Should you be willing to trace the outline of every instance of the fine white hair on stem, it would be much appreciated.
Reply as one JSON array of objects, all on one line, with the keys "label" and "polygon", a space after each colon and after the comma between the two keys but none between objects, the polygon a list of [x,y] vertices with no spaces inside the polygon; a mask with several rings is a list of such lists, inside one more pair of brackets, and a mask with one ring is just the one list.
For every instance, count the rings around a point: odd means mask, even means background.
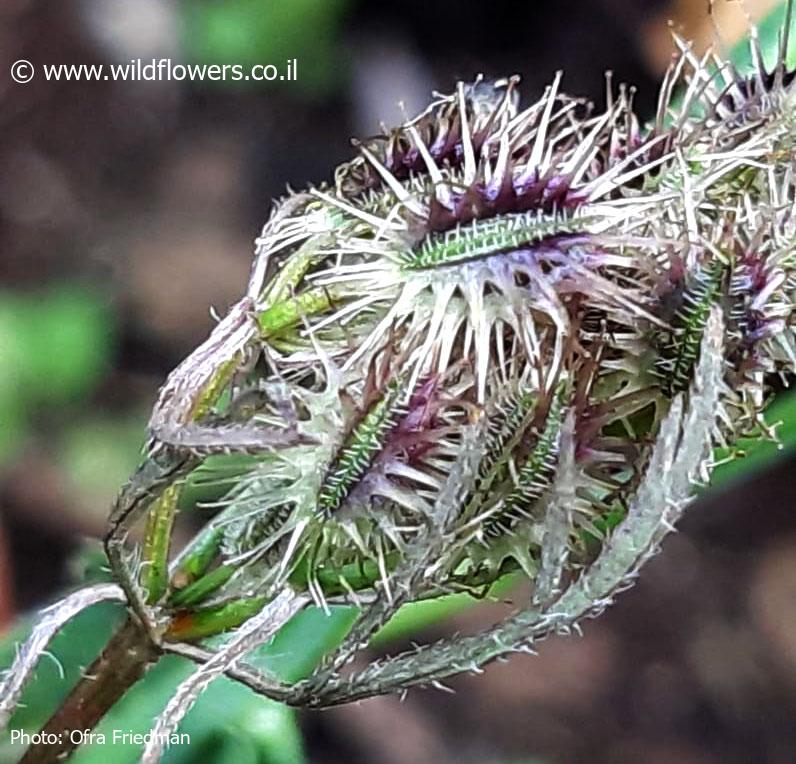
[{"label": "fine white hair on stem", "polygon": [[310,596],[286,589],[278,595],[255,616],[248,621],[235,634],[217,653],[180,684],[152,729],[140,760],[142,764],[157,764],[164,753],[170,737],[176,730],[179,724],[201,694],[213,680],[221,676],[249,652],[269,640],[278,630],[310,601]]},{"label": "fine white hair on stem", "polygon": [[27,640],[18,651],[15,659],[0,683],[0,730],[5,729],[16,707],[25,686],[30,679],[42,655],[46,653],[50,642],[69,620],[82,611],[100,602],[107,601],[124,601],[125,597],[121,588],[115,584],[101,584],[79,590],[43,610],[40,619]]}]

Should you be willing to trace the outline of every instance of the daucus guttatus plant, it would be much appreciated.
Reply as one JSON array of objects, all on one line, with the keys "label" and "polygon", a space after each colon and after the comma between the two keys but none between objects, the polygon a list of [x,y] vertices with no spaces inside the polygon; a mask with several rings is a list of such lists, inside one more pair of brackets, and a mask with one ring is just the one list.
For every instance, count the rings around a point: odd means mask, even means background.
[{"label": "daucus guttatus plant", "polygon": [[[429,684],[482,665],[600,613],[632,581],[680,516],[697,484],[709,481],[713,448],[743,437],[775,438],[762,413],[774,385],[796,371],[796,336],[792,309],[796,292],[796,84],[786,61],[793,8],[790,1],[776,59],[765,64],[753,31],[749,73],[712,54],[698,57],[683,40],[661,89],[657,115],[642,125],[628,90],[610,91],[601,109],[562,92],[559,74],[535,103],[521,107],[517,78],[459,84],[408,123],[356,144],[357,155],[325,182],[279,201],[258,240],[248,289],[206,340],[166,380],[152,414],[145,461],[119,494],[105,546],[119,584],[80,591],[48,613],[8,675],[1,706],[6,719],[36,658],[66,618],[100,598],[124,598],[131,618],[49,726],[72,724],[71,709],[94,702],[97,716],[163,652],[176,652],[197,662],[157,722],[143,760],[157,761],[164,742],[208,682],[225,673],[267,696],[295,705],[322,707]],[[500,578],[518,570],[534,583],[530,602],[487,632],[444,640],[351,671],[346,666],[403,605],[460,591],[482,596]],[[303,681],[288,685],[247,665],[244,658],[305,605],[354,604],[360,612],[347,638]],[[171,554],[172,527],[183,487],[205,483],[224,487],[213,518],[183,549]],[[96,677],[124,652],[126,657],[111,692]],[[128,532],[141,521],[144,539],[137,547],[127,541]]]}]

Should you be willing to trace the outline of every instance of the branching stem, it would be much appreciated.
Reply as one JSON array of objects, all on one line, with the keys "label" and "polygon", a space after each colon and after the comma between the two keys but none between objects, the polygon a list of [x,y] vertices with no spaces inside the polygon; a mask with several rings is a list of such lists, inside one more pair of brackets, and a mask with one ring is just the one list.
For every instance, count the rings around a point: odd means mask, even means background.
[{"label": "branching stem", "polygon": [[133,620],[129,619],[113,636],[101,654],[93,663],[59,708],[41,730],[41,739],[59,741],[32,744],[21,760],[19,764],[52,764],[62,761],[74,751],[82,740],[82,736],[72,735],[74,731],[92,730],[107,712],[146,671],[159,654],[146,632]]}]

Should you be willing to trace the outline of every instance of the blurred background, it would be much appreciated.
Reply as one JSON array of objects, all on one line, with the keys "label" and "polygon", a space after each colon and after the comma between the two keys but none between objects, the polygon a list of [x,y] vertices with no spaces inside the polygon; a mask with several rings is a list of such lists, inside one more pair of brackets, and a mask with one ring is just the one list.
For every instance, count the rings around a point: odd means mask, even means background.
[{"label": "blurred background", "polygon": [[[703,47],[714,39],[717,24],[728,49],[745,34],[746,15],[767,18],[777,1],[716,2],[714,21],[708,17],[708,0],[563,0],[548,2],[416,0],[388,3],[359,0],[61,0],[3,0],[0,4],[0,640],[0,666],[10,661],[25,615],[102,570],[98,539],[113,495],[137,462],[148,410],[165,375],[211,329],[211,305],[221,312],[244,290],[254,238],[268,215],[270,200],[305,183],[329,178],[335,165],[351,156],[349,137],[375,133],[380,120],[393,123],[425,106],[432,90],[450,91],[457,79],[520,73],[526,100],[536,99],[557,69],[563,69],[568,92],[604,100],[604,70],[637,87],[638,110],[649,116],[672,49],[667,22]],[[796,761],[796,510],[795,400],[784,395],[776,403],[788,449],[765,448],[721,475],[720,485],[698,503],[632,591],[578,639],[556,639],[540,645],[539,658],[522,657],[451,683],[456,695],[424,690],[323,713],[293,716],[225,684],[188,718],[195,737],[189,749],[171,750],[169,762],[428,762],[694,764]],[[299,60],[295,82],[47,82],[41,74],[22,86],[7,76],[12,62],[24,58],[35,64],[123,63],[133,58],[202,63],[275,64]],[[56,663],[42,665],[22,713],[32,730],[48,713],[121,615],[101,607],[76,623],[54,649],[68,674],[61,680]],[[487,604],[426,625],[423,639],[489,626],[501,606]],[[151,680],[138,712],[142,732],[175,680],[167,671]],[[79,761],[135,761],[134,748],[80,753]],[[22,749],[0,742],[0,762],[14,761]],[[405,634],[384,649],[405,647]]]}]

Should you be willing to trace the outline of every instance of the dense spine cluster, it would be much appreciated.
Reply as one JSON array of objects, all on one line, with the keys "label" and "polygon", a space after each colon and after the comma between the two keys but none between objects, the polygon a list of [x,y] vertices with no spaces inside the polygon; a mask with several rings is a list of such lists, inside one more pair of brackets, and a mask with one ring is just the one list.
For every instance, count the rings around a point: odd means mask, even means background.
[{"label": "dense spine cluster", "polygon": [[519,440],[527,429],[536,410],[536,395],[521,388],[517,393],[513,391],[504,398],[500,398],[493,409],[487,416],[488,437],[484,456],[479,467],[478,491],[488,491],[495,476],[496,471],[506,467],[507,460],[518,444]]},{"label": "dense spine cluster", "polygon": [[693,275],[680,300],[681,304],[672,320],[673,330],[671,341],[667,346],[661,349],[661,356],[656,362],[663,390],[669,395],[686,390],[690,384],[692,370],[698,356],[702,338],[711,307],[720,296],[725,265],[719,261],[699,269]]},{"label": "dense spine cluster", "polygon": [[366,474],[374,458],[383,447],[390,432],[395,426],[397,417],[400,412],[400,400],[403,390],[399,380],[394,380],[389,383],[383,397],[375,403],[346,439],[339,452],[330,466],[318,495],[318,504],[319,510],[329,515],[338,509],[355,484]]},{"label": "dense spine cluster", "polygon": [[[475,478],[450,521],[453,546],[437,563],[459,587],[504,570],[508,554],[531,572],[550,535],[548,510],[562,490],[562,431],[568,417],[568,504],[564,556],[575,569],[591,555],[577,541],[626,511],[651,459],[657,433],[674,399],[691,388],[713,310],[720,308],[725,325],[723,386],[716,416],[724,439],[763,430],[760,408],[772,375],[793,372],[796,359],[794,332],[794,77],[785,66],[785,37],[777,61],[769,71],[752,45],[756,70],[744,75],[721,60],[710,66],[678,38],[680,51],[664,83],[656,116],[643,128],[627,91],[609,92],[602,112],[562,92],[559,74],[537,102],[520,109],[517,78],[461,84],[407,123],[357,145],[360,155],[336,170],[333,182],[293,195],[277,206],[260,239],[248,294],[254,329],[248,344],[268,362],[255,366],[248,384],[285,385],[287,402],[274,402],[263,424],[294,432],[301,442],[272,450],[229,491],[214,522],[225,528],[226,562],[244,566],[217,596],[236,596],[252,575],[260,592],[275,591],[297,573],[319,603],[353,589],[389,592],[391,573],[432,524],[473,427],[484,426]],[[352,565],[375,575],[341,585],[339,576]],[[444,574],[431,589],[445,589]]]},{"label": "dense spine cluster", "polygon": [[524,520],[533,521],[539,515],[533,511],[552,483],[556,471],[561,425],[562,405],[559,397],[555,397],[545,420],[544,426],[527,458],[519,468],[515,487],[489,516],[484,522],[483,535],[488,538],[494,538],[509,534]]}]

